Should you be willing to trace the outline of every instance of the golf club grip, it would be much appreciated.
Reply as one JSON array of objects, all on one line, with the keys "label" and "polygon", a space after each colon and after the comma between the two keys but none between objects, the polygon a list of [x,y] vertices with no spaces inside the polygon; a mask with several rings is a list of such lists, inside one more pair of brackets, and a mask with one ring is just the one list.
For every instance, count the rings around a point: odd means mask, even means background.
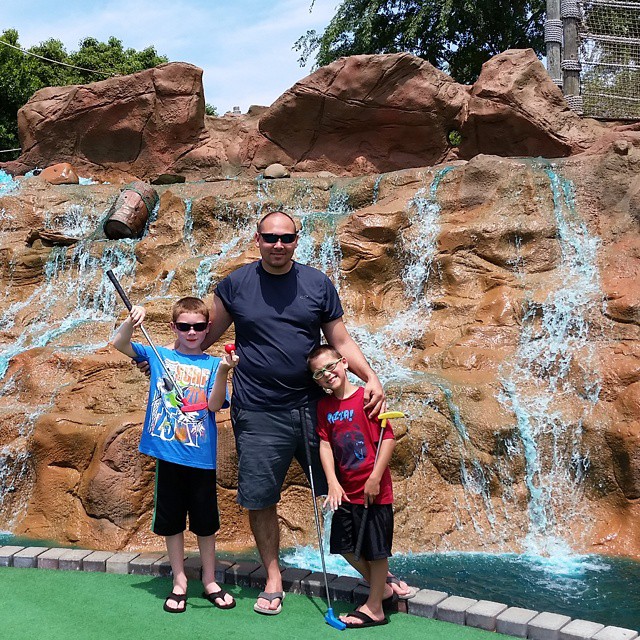
[{"label": "golf club grip", "polygon": [[123,302],[128,310],[131,311],[132,305],[123,289],[122,288],[117,278],[112,270],[107,270],[106,273],[107,276],[110,280]]}]

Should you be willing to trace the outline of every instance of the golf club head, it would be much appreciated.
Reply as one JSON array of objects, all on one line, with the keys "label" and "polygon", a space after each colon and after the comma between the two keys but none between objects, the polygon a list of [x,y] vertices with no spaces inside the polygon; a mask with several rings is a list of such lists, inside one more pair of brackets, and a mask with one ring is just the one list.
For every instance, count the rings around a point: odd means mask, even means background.
[{"label": "golf club head", "polygon": [[339,630],[346,630],[346,624],[335,617],[335,615],[332,608],[328,608],[328,609],[325,615],[325,619],[326,623],[335,628]]}]

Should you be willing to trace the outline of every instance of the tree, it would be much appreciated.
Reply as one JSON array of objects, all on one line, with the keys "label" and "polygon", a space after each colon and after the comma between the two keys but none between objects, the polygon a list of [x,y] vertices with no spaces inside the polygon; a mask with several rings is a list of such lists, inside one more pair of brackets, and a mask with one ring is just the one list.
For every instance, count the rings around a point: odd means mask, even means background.
[{"label": "tree", "polygon": [[[141,51],[123,48],[122,42],[113,36],[105,44],[93,38],[86,38],[79,42],[79,51],[68,53],[60,40],[50,39],[28,49],[30,53],[56,62],[51,62],[26,54],[11,47],[20,47],[16,30],[8,29],[0,37],[0,53],[0,150],[20,147],[17,132],[17,112],[37,90],[47,86],[62,86],[93,82],[115,75],[125,75],[153,67],[168,61],[167,57],[158,55],[154,47],[148,47]],[[2,154],[0,161],[10,160],[17,155]]]},{"label": "tree", "polygon": [[458,82],[471,83],[478,77],[482,64],[491,57],[509,48],[533,48],[539,56],[544,52],[544,24],[545,0],[344,0],[322,35],[310,30],[295,42],[294,48],[301,53],[299,61],[303,66],[314,53],[317,66],[326,65],[344,55],[407,52],[423,58],[453,76]]}]

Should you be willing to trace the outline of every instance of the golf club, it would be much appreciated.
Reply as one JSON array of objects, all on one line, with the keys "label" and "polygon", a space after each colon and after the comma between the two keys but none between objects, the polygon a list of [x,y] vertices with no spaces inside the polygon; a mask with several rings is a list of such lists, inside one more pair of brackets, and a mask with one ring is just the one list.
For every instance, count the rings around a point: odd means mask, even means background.
[{"label": "golf club", "polygon": [[[379,414],[378,418],[381,422],[381,428],[373,467],[377,463],[384,432],[387,425],[387,420],[390,419],[405,417],[403,412],[397,411],[391,411]],[[358,535],[358,537],[354,553],[356,561],[360,561],[364,539],[364,535],[366,530],[368,515],[368,506],[365,501],[364,507],[365,507]]]},{"label": "golf club", "polygon": [[323,545],[314,483],[310,445],[310,438],[309,425],[304,408],[300,412],[301,421],[304,427],[303,438],[305,442],[305,447],[309,470],[309,480],[311,488],[316,530],[317,534],[326,594],[328,608],[324,618],[329,625],[339,630],[346,630],[346,624],[337,618],[333,611],[328,584]]}]

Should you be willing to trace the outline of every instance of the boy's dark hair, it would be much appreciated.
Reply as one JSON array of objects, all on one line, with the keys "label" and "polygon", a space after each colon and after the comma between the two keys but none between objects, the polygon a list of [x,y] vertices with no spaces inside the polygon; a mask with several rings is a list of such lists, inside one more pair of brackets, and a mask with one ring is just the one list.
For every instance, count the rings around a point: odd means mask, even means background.
[{"label": "boy's dark hair", "polygon": [[307,365],[310,371],[312,369],[311,364],[313,360],[322,355],[326,354],[330,354],[338,359],[343,357],[335,348],[328,344],[323,344],[313,349],[307,358]]},{"label": "boy's dark hair", "polygon": [[286,216],[292,223],[294,228],[294,232],[298,233],[298,226],[294,218],[286,212],[278,210],[276,210],[267,213],[261,217],[257,224],[257,230],[260,234],[262,224],[266,219],[272,215],[276,214],[280,214]]},{"label": "boy's dark hair", "polygon": [[209,310],[205,302],[199,298],[187,296],[180,299],[173,305],[172,312],[172,321],[176,322],[178,317],[183,313],[195,313],[204,316],[207,322],[209,321]]}]

